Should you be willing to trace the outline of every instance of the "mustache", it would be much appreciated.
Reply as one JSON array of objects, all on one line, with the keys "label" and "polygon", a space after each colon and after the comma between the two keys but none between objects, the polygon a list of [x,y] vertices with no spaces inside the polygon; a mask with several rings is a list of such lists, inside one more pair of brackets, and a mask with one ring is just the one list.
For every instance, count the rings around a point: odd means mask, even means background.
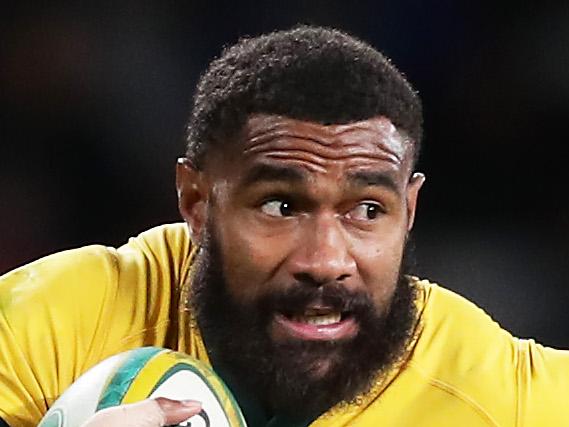
[{"label": "mustache", "polygon": [[298,313],[311,306],[323,306],[339,312],[348,312],[354,315],[361,315],[376,311],[375,306],[368,294],[361,291],[355,291],[349,290],[342,284],[335,282],[330,283],[320,286],[309,285],[297,282],[292,285],[275,290],[259,299],[257,303],[260,308],[267,314],[278,312],[286,314]]}]

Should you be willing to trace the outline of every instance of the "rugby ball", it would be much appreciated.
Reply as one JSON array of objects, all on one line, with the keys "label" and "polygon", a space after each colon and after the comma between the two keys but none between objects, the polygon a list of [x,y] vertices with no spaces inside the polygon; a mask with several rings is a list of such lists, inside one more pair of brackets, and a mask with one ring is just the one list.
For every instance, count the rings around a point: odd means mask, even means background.
[{"label": "rugby ball", "polygon": [[137,402],[151,397],[164,397],[177,400],[194,399],[202,402],[202,412],[183,422],[178,426],[207,427],[246,427],[242,413],[231,393],[221,379],[205,364],[186,354],[158,347],[143,347],[113,356],[101,362],[86,372],[60,396],[45,415],[38,427],[79,427],[97,411],[108,407]]}]

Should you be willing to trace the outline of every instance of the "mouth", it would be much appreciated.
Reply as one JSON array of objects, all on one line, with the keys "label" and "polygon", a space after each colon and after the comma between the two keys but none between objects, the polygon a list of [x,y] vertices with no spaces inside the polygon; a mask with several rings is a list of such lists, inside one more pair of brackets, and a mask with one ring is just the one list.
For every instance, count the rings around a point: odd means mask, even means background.
[{"label": "mouth", "polygon": [[307,307],[303,312],[288,312],[290,313],[279,312],[274,315],[272,326],[273,337],[277,340],[288,340],[292,339],[310,341],[338,341],[352,338],[357,335],[359,327],[354,317],[348,312],[343,312],[329,307],[321,306]]}]

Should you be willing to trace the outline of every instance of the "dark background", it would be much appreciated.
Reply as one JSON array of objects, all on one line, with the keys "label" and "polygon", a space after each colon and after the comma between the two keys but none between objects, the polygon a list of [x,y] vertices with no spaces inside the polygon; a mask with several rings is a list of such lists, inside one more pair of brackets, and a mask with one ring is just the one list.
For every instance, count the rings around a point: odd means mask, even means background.
[{"label": "dark background", "polygon": [[0,30],[0,273],[52,252],[89,243],[121,244],[129,237],[160,223],[178,221],[174,183],[174,159],[184,151],[184,127],[196,78],[221,47],[241,37],[306,22],[334,26],[354,33],[389,55],[420,92],[425,108],[425,147],[419,168],[429,177],[421,197],[415,234],[418,273],[467,295],[518,336],[533,337],[549,345],[569,347],[569,200],[567,189],[566,148],[569,113],[569,2],[470,1],[325,1],[281,2],[137,1],[57,3],[2,5]]}]

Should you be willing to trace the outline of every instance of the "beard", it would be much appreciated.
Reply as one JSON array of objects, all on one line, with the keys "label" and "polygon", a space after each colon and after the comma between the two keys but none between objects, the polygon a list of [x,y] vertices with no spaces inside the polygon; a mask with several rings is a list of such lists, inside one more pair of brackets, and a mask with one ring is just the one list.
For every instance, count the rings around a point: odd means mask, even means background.
[{"label": "beard", "polygon": [[[205,231],[192,276],[190,304],[215,369],[220,366],[223,372],[222,376],[231,388],[237,388],[252,396],[269,411],[296,417],[316,416],[342,401],[348,402],[369,389],[380,374],[386,371],[401,359],[412,336],[417,316],[415,304],[416,291],[400,268],[394,293],[387,307],[377,308],[367,293],[349,291],[340,283],[327,283],[321,286],[297,283],[284,287],[282,291],[260,295],[254,303],[241,304],[229,293],[226,279],[223,273],[223,258],[211,223]],[[285,340],[277,342],[270,337],[270,326],[276,313],[285,313],[292,308],[301,309],[317,299],[341,312],[349,312],[359,325],[357,336],[346,340],[330,341]],[[408,244],[403,259],[408,260]]]}]

